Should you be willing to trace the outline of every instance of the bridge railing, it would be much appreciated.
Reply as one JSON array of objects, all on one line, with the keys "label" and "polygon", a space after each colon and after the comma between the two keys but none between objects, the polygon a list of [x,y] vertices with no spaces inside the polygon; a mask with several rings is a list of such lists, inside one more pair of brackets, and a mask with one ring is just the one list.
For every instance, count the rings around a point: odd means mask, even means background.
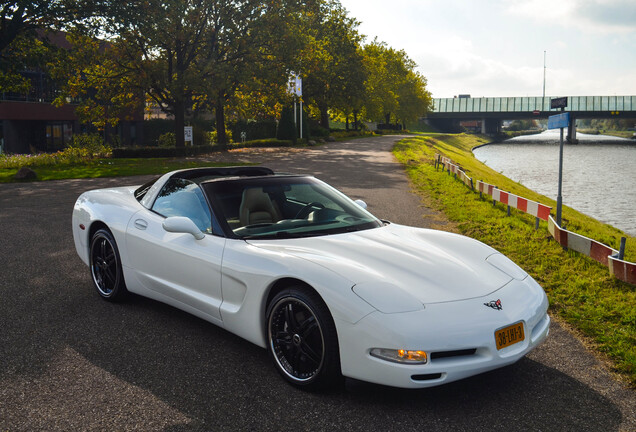
[{"label": "bridge railing", "polygon": [[[437,98],[433,100],[433,112],[438,113],[493,112],[516,112],[551,111],[550,100],[554,97],[486,97],[482,98]],[[592,111],[596,112],[603,111],[636,111],[636,96],[569,96],[566,111]]]}]

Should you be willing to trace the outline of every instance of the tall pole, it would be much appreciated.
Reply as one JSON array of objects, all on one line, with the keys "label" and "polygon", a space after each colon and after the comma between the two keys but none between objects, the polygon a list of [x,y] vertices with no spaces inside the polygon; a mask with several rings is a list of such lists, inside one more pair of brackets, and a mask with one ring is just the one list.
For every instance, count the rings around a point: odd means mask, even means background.
[{"label": "tall pole", "polygon": [[301,96],[300,101],[300,117],[299,121],[300,127],[300,138],[302,141],[303,137],[303,120],[302,122],[303,116],[303,100]]},{"label": "tall pole", "polygon": [[543,97],[545,100],[545,92],[546,74],[546,52],[544,49],[544,66],[543,83]]},{"label": "tall pole", "polygon": [[[559,163],[558,184],[557,207],[556,213],[557,219],[557,223],[560,228],[562,225],[562,182],[563,160],[564,136],[564,129],[562,126],[560,129],[560,140]],[[561,112],[564,112],[565,108],[561,107]]]}]

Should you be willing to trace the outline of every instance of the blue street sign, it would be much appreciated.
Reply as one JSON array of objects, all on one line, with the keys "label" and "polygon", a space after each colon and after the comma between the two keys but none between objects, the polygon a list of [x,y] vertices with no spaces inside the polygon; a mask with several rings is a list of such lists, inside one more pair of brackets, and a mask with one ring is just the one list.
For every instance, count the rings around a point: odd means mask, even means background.
[{"label": "blue street sign", "polygon": [[569,111],[561,114],[550,116],[548,119],[548,129],[567,128],[569,123],[570,115]]}]

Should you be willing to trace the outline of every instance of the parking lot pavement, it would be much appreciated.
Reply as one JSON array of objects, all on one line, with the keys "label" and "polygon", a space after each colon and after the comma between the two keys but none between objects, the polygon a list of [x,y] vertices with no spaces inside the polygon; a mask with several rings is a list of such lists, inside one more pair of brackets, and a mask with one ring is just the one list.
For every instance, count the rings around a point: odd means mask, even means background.
[{"label": "parking lot pavement", "polygon": [[[121,305],[102,302],[92,288],[88,271],[75,253],[70,226],[73,203],[82,191],[99,187],[142,183],[146,178],[125,178],[78,180],[0,185],[0,431],[67,430],[376,430],[493,431],[534,430],[539,431],[636,430],[636,393],[612,378],[606,368],[569,332],[556,322],[546,343],[513,366],[440,387],[424,390],[401,390],[348,380],[344,388],[328,393],[311,394],[292,388],[281,379],[269,361],[265,351],[213,325],[162,304],[136,296]],[[304,151],[224,155],[229,160],[254,160],[281,171],[312,173],[355,198],[366,200],[372,213],[395,222],[427,227],[434,215],[420,204],[401,167],[388,152],[395,138],[382,137],[328,145]]]}]

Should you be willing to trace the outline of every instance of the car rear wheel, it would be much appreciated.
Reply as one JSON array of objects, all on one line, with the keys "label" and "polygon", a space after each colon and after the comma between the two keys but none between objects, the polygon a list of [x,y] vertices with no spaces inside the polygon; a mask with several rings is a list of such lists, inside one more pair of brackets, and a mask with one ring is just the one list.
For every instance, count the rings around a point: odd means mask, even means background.
[{"label": "car rear wheel", "polygon": [[314,389],[331,387],[338,383],[341,379],[338,343],[335,325],[327,307],[317,294],[301,287],[292,287],[279,292],[269,304],[267,311],[268,351],[277,369],[288,382],[301,388]]},{"label": "car rear wheel", "polygon": [[126,296],[127,292],[124,281],[121,261],[116,243],[111,233],[105,229],[101,229],[96,231],[91,240],[90,251],[90,267],[93,283],[100,296],[106,300],[111,301],[117,301],[122,299]]}]

